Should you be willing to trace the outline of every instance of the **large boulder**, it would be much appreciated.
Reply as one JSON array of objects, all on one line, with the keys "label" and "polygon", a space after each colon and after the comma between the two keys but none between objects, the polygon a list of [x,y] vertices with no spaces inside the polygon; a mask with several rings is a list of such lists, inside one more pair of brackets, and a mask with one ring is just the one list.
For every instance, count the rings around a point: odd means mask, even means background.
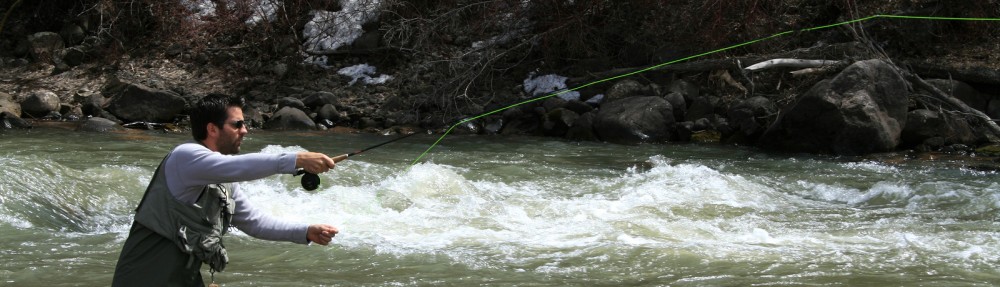
[{"label": "large boulder", "polygon": [[645,97],[630,97],[603,104],[599,110],[594,120],[594,129],[598,137],[606,141],[618,143],[661,142],[670,140],[671,128],[675,122],[671,104],[663,98],[652,96]]},{"label": "large boulder", "polygon": [[159,123],[172,122],[178,114],[184,111],[186,103],[184,99],[175,93],[168,91],[152,89],[142,85],[136,84],[126,84],[122,92],[114,96],[109,100],[107,110],[118,118],[126,122],[150,122]]},{"label": "large boulder", "polygon": [[893,150],[899,143],[900,135],[907,118],[908,94],[906,81],[893,67],[880,60],[867,60],[854,63],[832,79],[822,81],[814,86],[785,110],[777,120],[760,138],[759,146],[768,149],[785,151],[855,155]]},{"label": "large boulder", "polygon": [[264,125],[264,129],[285,130],[313,130],[317,129],[315,122],[301,110],[293,107],[284,107],[275,113]]},{"label": "large boulder", "polygon": [[24,97],[20,103],[21,110],[30,117],[40,118],[48,116],[53,112],[58,112],[60,108],[60,98],[54,92],[47,90],[35,90],[30,92]]}]

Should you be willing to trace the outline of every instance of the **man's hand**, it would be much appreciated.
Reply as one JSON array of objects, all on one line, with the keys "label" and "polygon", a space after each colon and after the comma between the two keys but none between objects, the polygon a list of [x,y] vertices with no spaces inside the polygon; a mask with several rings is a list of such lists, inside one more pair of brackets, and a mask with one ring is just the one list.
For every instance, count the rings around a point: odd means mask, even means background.
[{"label": "man's hand", "polygon": [[307,235],[307,239],[311,242],[326,246],[338,232],[338,229],[330,225],[322,224],[313,224],[308,227]]},{"label": "man's hand", "polygon": [[336,164],[333,159],[322,153],[308,152],[301,152],[296,155],[296,168],[303,168],[307,172],[314,174],[319,174],[330,170],[335,167]]}]

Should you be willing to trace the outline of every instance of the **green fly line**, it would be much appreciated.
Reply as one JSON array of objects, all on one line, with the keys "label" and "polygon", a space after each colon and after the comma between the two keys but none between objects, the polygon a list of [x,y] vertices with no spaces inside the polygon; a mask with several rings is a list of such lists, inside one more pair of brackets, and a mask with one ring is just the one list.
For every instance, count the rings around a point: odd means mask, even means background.
[{"label": "green fly line", "polygon": [[479,119],[518,106],[546,99],[593,85],[610,81],[631,76],[653,70],[673,64],[745,46],[769,40],[787,35],[826,29],[849,24],[857,23],[879,18],[922,20],[970,21],[1000,21],[1000,18],[972,18],[950,17],[916,16],[890,15],[874,15],[866,17],[833,24],[791,31],[786,31],[761,38],[730,46],[666,62],[631,72],[598,80],[569,89],[565,89],[546,95],[537,97],[513,104],[469,118],[464,119],[453,125],[432,144],[417,158],[411,164],[411,166],[415,165],[443,140],[453,129],[465,123]]}]

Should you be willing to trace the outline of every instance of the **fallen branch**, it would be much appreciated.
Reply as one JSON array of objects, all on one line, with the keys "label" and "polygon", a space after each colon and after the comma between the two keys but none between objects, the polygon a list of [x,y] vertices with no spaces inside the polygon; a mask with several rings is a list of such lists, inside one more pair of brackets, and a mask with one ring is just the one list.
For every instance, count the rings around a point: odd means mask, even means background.
[{"label": "fallen branch", "polygon": [[777,68],[791,68],[795,69],[818,68],[828,66],[844,65],[843,61],[825,60],[817,60],[795,59],[779,58],[781,59],[773,59],[765,61],[746,67],[745,70],[752,71]]},{"label": "fallen branch", "polygon": [[992,143],[996,143],[1000,142],[1000,127],[991,118],[980,111],[970,107],[960,100],[942,91],[910,72],[905,72],[900,69],[905,78],[918,87],[930,93],[930,95],[936,99],[944,102],[955,107],[961,112],[970,115],[979,122],[990,130],[993,134],[987,136]]}]

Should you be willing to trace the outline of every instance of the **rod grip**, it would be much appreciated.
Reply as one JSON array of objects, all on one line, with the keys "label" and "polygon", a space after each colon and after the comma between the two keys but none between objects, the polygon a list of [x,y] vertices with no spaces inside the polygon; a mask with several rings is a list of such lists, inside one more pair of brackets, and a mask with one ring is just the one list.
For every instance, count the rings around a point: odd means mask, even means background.
[{"label": "rod grip", "polygon": [[349,154],[343,154],[332,158],[332,160],[336,163],[338,163],[342,161],[347,159],[349,156]]}]

